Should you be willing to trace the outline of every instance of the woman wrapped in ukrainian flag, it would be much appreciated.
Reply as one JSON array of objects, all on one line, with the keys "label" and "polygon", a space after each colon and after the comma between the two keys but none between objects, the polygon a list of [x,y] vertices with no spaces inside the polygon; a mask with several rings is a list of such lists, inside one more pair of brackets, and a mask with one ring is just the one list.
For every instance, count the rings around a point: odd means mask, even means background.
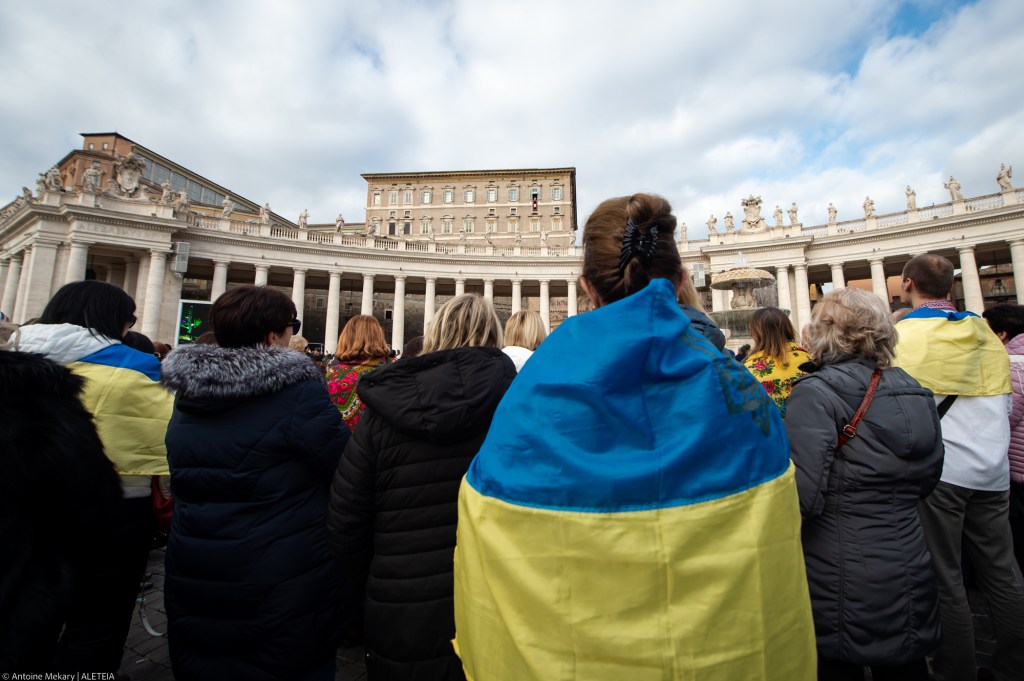
[{"label": "woman wrapped in ukrainian flag", "polygon": [[507,392],[461,487],[455,570],[456,647],[468,678],[475,681],[544,679],[600,681],[690,679],[732,681],[763,679],[810,681],[816,674],[815,641],[800,538],[800,516],[788,445],[778,410],[746,368],[720,353],[695,327],[704,315],[676,302],[686,276],[674,240],[676,221],[667,202],[658,196],[639,194],[603,202],[586,222],[581,285],[597,309],[566,320],[540,347]]}]

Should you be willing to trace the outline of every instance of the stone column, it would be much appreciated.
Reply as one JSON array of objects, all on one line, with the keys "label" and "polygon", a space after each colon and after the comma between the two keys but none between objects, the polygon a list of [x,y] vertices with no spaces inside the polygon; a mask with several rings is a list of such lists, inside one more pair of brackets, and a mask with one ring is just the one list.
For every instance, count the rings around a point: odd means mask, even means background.
[{"label": "stone column", "polygon": [[711,291],[712,311],[718,312],[726,310],[725,301],[725,292],[721,290],[713,288]]},{"label": "stone column", "polygon": [[432,321],[435,315],[436,277],[425,277],[424,315],[424,332],[426,332],[426,328]]},{"label": "stone column", "polygon": [[126,271],[123,266],[116,264],[112,264],[108,270],[107,281],[109,283],[123,289]]},{"label": "stone column", "polygon": [[25,306],[24,301],[28,288],[29,275],[31,271],[31,267],[33,255],[33,248],[30,246],[23,251],[23,257],[21,270],[17,288],[17,294],[13,308],[10,314],[18,323],[23,323],[32,317],[25,314]]},{"label": "stone column", "polygon": [[364,315],[373,316],[373,291],[375,274],[363,274],[363,285],[361,307],[360,315]]},{"label": "stone column", "polygon": [[329,274],[329,282],[325,329],[324,349],[325,355],[335,350],[339,334],[340,308],[340,294],[341,272],[332,270]]},{"label": "stone column", "polygon": [[872,291],[881,298],[888,305],[889,301],[886,278],[884,271],[884,261],[881,257],[869,260],[870,265],[872,286]]},{"label": "stone column", "polygon": [[513,314],[522,310],[522,283],[520,279],[512,279],[512,295],[511,310]]},{"label": "stone column", "polygon": [[136,316],[140,315],[145,308],[146,290],[150,265],[150,258],[144,258],[139,261],[136,281],[133,298],[136,304]]},{"label": "stone column", "polygon": [[831,266],[833,289],[838,290],[846,287],[846,286],[842,262],[837,264],[832,264]]},{"label": "stone column", "polygon": [[494,295],[493,291],[494,287],[494,279],[484,279],[484,298],[489,301],[493,302]]},{"label": "stone column", "polygon": [[59,243],[36,239],[32,248],[31,267],[28,271],[27,286],[19,313],[21,320],[39,316],[51,296],[51,289],[53,269]]},{"label": "stone column", "polygon": [[13,256],[10,260],[10,264],[6,274],[2,298],[0,298],[0,310],[13,318],[15,302],[17,297],[18,289],[22,266],[23,254]]},{"label": "stone column", "polygon": [[788,311],[791,320],[795,321],[794,308],[789,281],[789,265],[783,265],[776,268],[777,289],[780,308]]},{"label": "stone column", "polygon": [[159,332],[160,316],[163,299],[167,252],[157,249],[151,249],[149,269],[147,278],[145,304],[141,327],[141,333],[152,339],[157,338]]},{"label": "stone column", "polygon": [[405,320],[406,275],[395,275],[395,288],[393,309],[392,330],[392,338],[391,343],[392,349],[401,351],[404,346]]},{"label": "stone column", "polygon": [[2,300],[6,284],[6,280],[12,258],[5,258],[0,261],[0,300]]},{"label": "stone column", "polygon": [[1024,240],[1019,239],[1009,242],[1009,243],[1017,300],[1017,304],[1024,304]]},{"label": "stone column", "polygon": [[577,307],[577,302],[576,279],[567,280],[567,318],[578,314]]},{"label": "stone column", "polygon": [[799,327],[797,330],[799,334],[801,328],[810,322],[811,312],[811,302],[809,292],[809,285],[806,264],[802,263],[794,264],[794,269],[796,293],[796,303]]},{"label": "stone column", "polygon": [[465,278],[460,277],[455,279],[455,296],[463,295],[465,292]]},{"label": "stone column", "polygon": [[89,244],[84,242],[71,240],[70,245],[70,252],[64,282],[68,283],[85,280],[88,255]]},{"label": "stone column", "polygon": [[255,271],[254,284],[257,285],[263,286],[267,285],[269,276],[269,265],[261,264],[257,264],[255,267]]},{"label": "stone column", "polygon": [[226,290],[229,261],[219,260],[215,260],[213,276],[211,287],[211,302],[215,302],[220,296],[224,294]]},{"label": "stone column", "polygon": [[125,279],[123,289],[133,297],[138,286],[138,281],[140,264],[138,259],[133,256],[127,259],[126,264]]},{"label": "stone column", "polygon": [[984,311],[984,299],[977,267],[973,245],[958,248],[963,289],[964,293],[964,305],[966,310],[981,315]]},{"label": "stone column", "polygon": [[550,298],[549,281],[545,279],[539,280],[540,286],[540,314],[544,322],[545,328],[549,333],[551,329],[550,318]]},{"label": "stone column", "polygon": [[304,319],[305,282],[307,269],[303,268],[293,268],[292,300],[296,310],[296,315],[299,320]]}]

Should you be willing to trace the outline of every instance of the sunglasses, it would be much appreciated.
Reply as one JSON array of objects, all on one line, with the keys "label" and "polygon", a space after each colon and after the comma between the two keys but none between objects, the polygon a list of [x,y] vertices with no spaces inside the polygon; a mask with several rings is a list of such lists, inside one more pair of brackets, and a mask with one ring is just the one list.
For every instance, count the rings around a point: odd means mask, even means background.
[{"label": "sunglasses", "polygon": [[297,335],[301,327],[301,320],[295,319],[288,325],[291,327],[293,335]]}]

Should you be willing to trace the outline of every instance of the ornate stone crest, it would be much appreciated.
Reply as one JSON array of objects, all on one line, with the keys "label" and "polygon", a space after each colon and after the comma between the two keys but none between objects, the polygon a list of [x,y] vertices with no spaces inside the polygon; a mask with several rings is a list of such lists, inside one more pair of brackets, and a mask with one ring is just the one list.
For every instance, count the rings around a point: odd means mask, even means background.
[{"label": "ornate stone crest", "polygon": [[762,200],[760,196],[756,197],[750,195],[748,199],[740,200],[744,210],[743,231],[762,231],[768,228],[764,219],[761,215],[761,208]]},{"label": "ornate stone crest", "polygon": [[133,153],[126,157],[118,155],[115,170],[117,184],[121,192],[125,195],[130,197],[134,196],[139,189],[141,177],[145,167],[145,160],[137,154]]}]

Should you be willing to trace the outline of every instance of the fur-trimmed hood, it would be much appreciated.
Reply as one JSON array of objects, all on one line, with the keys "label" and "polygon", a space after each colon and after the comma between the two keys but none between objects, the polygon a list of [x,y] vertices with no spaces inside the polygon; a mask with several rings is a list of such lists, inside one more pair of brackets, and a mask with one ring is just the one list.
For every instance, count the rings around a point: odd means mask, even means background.
[{"label": "fur-trimmed hood", "polygon": [[210,345],[189,345],[177,347],[163,363],[161,382],[176,395],[178,407],[184,409],[206,410],[226,407],[240,400],[278,392],[291,385],[306,381],[323,382],[323,375],[310,358],[303,354],[286,348],[267,346],[228,348]]}]

